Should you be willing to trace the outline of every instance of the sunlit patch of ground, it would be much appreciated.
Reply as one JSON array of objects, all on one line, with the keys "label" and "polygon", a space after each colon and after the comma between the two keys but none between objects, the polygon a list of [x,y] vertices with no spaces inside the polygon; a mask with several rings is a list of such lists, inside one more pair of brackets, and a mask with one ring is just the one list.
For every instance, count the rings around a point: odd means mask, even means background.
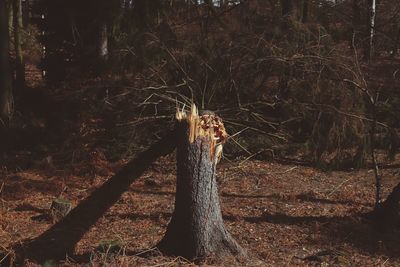
[{"label": "sunlit patch of ground", "polygon": [[[250,257],[248,264],[257,266],[334,265],[359,266],[396,265],[400,264],[400,251],[397,245],[398,235],[382,236],[376,234],[361,214],[372,210],[374,201],[374,186],[373,173],[367,170],[348,172],[322,172],[312,168],[255,161],[225,161],[219,165],[219,179],[221,200],[225,222],[228,228],[241,245],[248,250]],[[154,265],[164,265],[172,266],[192,264],[183,259],[167,257],[152,249],[162,237],[165,231],[173,210],[175,186],[175,165],[172,157],[166,157],[156,162],[91,229],[77,245],[75,254],[65,259],[64,266],[83,266],[91,263],[106,264],[111,266]],[[34,238],[51,226],[52,222],[41,215],[46,214],[52,200],[60,195],[72,201],[75,205],[109,177],[96,174],[94,179],[68,175],[46,175],[46,170],[10,173],[0,178],[1,189],[0,224],[0,249],[5,251],[12,246],[28,238]],[[383,170],[384,192],[386,195],[396,183],[396,170]],[[222,265],[242,265],[231,258],[225,262],[210,260],[209,264]],[[117,242],[116,248],[105,250],[99,249],[99,243]]]}]

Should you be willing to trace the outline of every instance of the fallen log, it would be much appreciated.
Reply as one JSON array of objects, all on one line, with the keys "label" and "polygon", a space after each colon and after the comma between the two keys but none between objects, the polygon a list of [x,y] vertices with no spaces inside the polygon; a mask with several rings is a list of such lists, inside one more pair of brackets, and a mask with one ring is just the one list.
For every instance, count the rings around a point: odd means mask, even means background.
[{"label": "fallen log", "polygon": [[17,261],[27,259],[42,263],[48,260],[60,260],[65,259],[67,255],[73,255],[74,249],[77,243],[109,208],[118,201],[123,193],[128,190],[129,186],[142,175],[145,170],[159,157],[170,153],[176,148],[176,142],[175,131],[172,131],[163,138],[154,144],[147,150],[139,154],[136,158],[131,161],[120,171],[108,180],[101,186],[69,212],[67,216],[36,238],[16,247],[16,253]]}]

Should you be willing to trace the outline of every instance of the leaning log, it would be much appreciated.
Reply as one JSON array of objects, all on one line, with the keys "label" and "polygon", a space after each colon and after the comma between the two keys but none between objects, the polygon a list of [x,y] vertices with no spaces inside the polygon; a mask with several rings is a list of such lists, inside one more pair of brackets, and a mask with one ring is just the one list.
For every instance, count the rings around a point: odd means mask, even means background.
[{"label": "leaning log", "polygon": [[232,237],[225,227],[223,221],[220,206],[216,178],[216,166],[222,152],[222,147],[227,135],[221,119],[213,113],[207,112],[199,116],[196,107],[193,106],[189,115],[179,110],[176,115],[177,123],[176,129],[177,135],[177,185],[175,203],[175,209],[165,235],[157,247],[164,253],[177,256],[182,256],[188,259],[201,259],[209,256],[218,257],[229,255],[244,256],[245,252]]},{"label": "leaning log", "polygon": [[17,261],[26,258],[42,263],[48,260],[60,260],[65,259],[67,255],[73,255],[74,249],[77,243],[109,208],[118,201],[123,193],[128,190],[129,186],[142,175],[145,170],[159,157],[170,153],[174,150],[176,145],[175,132],[170,133],[154,144],[147,150],[138,154],[136,158],[131,161],[120,171],[112,177],[77,206],[72,210],[59,222],[35,239],[27,242],[21,246],[17,248]]}]

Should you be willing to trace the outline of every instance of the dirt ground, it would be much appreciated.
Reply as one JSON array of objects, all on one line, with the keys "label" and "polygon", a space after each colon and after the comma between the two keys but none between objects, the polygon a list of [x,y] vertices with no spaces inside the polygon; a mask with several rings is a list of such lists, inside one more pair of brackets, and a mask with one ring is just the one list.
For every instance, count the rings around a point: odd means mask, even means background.
[{"label": "dirt ground", "polygon": [[[229,266],[400,266],[400,250],[398,246],[399,233],[381,234],[375,231],[363,214],[372,210],[374,202],[374,178],[372,170],[344,172],[322,172],[312,168],[258,161],[223,160],[219,167],[219,187],[225,224],[234,237],[248,251],[249,259],[245,262],[239,262],[232,259],[210,259],[201,263],[205,265]],[[175,180],[175,162],[173,156],[167,156],[154,163],[148,171],[125,192],[120,200],[97,222],[77,245],[75,255],[69,255],[60,266],[180,266],[193,264],[181,258],[166,257],[153,248],[164,234],[174,206]],[[54,197],[61,197],[72,201],[75,206],[122,166],[123,162],[115,164],[104,162],[102,166],[94,170],[91,177],[74,175],[69,171],[61,171],[42,164],[30,170],[10,173],[4,170],[0,180],[0,248],[4,255],[11,253],[13,246],[35,238],[51,226],[53,222],[46,215]],[[385,196],[398,181],[398,169],[383,170]],[[118,244],[109,249],[102,249],[99,244]],[[28,260],[28,266],[37,266]]]}]

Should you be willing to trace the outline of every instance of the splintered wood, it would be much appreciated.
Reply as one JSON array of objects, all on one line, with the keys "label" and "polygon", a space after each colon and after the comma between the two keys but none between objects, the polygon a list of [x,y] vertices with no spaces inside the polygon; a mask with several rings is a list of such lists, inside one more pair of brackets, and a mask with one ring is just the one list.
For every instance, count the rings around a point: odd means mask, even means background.
[{"label": "splintered wood", "polygon": [[222,154],[222,146],[226,141],[228,136],[221,118],[213,113],[211,112],[204,113],[203,115],[199,115],[198,109],[195,104],[192,104],[189,114],[188,114],[183,110],[177,110],[176,115],[176,119],[179,121],[187,121],[189,128],[189,142],[192,143],[198,138],[207,138],[210,142],[210,159],[214,160],[217,164]]}]

